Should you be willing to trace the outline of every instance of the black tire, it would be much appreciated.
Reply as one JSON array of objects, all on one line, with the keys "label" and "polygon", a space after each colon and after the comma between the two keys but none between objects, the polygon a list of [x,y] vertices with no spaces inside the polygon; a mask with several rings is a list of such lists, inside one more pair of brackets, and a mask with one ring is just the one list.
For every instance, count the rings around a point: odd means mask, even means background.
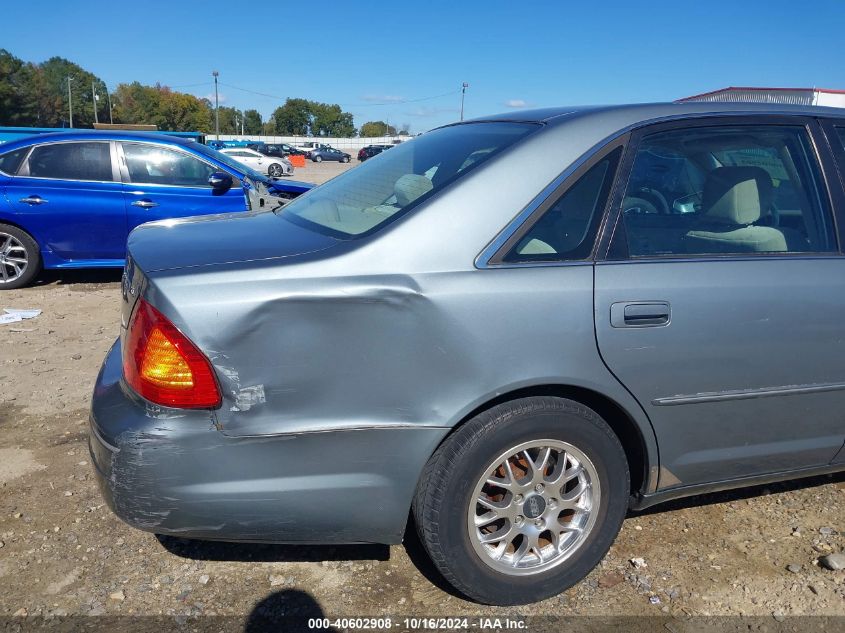
[{"label": "black tire", "polygon": [[[3,270],[6,271],[6,278],[14,271],[0,260],[0,290],[9,290],[23,287],[29,285],[41,271],[42,263],[39,247],[35,240],[26,232],[12,225],[0,224],[0,259],[4,260],[11,253],[2,252],[9,236],[24,249],[27,261],[20,275],[13,280],[4,280]],[[11,255],[20,260],[19,252],[16,247],[15,251]]]},{"label": "black tire", "polygon": [[348,163],[350,160],[350,158],[348,157],[343,157],[341,160],[342,163]]},{"label": "black tire", "polygon": [[[557,594],[583,579],[603,558],[615,539],[627,511],[630,488],[629,472],[624,450],[611,428],[592,410],[572,400],[549,397],[533,397],[516,400],[494,407],[469,421],[452,434],[436,451],[423,470],[413,504],[413,514],[420,538],[432,561],[450,584],[467,597],[481,603],[497,605],[514,605],[535,602]],[[596,513],[595,521],[578,546],[556,566],[533,574],[511,575],[494,568],[474,549],[468,526],[468,514],[473,494],[487,467],[512,447],[534,440],[547,440],[564,442],[578,448],[588,458],[595,470],[599,484],[599,501],[591,511]]]},{"label": "black tire", "polygon": [[312,159],[312,161],[317,163],[322,162],[322,157],[320,156],[313,156]]},{"label": "black tire", "polygon": [[283,174],[283,170],[280,164],[276,163],[272,163],[268,168],[268,175],[272,177],[279,177]]}]

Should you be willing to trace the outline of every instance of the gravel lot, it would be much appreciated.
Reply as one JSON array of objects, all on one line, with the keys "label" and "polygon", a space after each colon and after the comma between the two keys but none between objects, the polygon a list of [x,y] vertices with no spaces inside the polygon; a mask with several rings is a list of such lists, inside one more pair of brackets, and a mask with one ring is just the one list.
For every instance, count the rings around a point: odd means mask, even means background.
[{"label": "gravel lot", "polygon": [[[845,616],[845,571],[828,571],[817,564],[820,556],[842,551],[845,539],[845,476],[840,475],[690,499],[628,517],[616,544],[601,565],[583,582],[562,595],[532,606],[502,609],[478,606],[453,595],[427,562],[413,538],[406,546],[265,546],[195,542],[155,536],[126,527],[105,507],[96,487],[86,443],[88,402],[98,367],[118,332],[119,272],[47,274],[36,287],[0,293],[0,308],[42,308],[39,318],[0,327],[0,612],[0,616],[65,614],[234,615],[246,618],[260,604],[259,612],[312,613],[318,606],[328,617],[394,615],[662,615],[674,616],[739,614],[763,616],[773,624],[794,614]],[[293,177],[321,183],[358,162],[309,164]],[[630,560],[642,558],[645,564],[638,567]]]}]

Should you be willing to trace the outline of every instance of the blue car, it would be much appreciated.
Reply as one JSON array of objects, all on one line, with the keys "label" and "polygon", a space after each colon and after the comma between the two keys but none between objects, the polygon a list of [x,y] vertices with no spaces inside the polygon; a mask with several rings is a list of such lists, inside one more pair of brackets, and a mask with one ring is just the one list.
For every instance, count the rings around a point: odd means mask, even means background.
[{"label": "blue car", "polygon": [[124,267],[128,232],[143,223],[156,220],[276,207],[314,187],[308,183],[292,181],[274,181],[199,143],[161,134],[148,133],[78,131],[34,136],[0,145],[0,289],[22,288],[33,280],[42,268],[51,269]]}]

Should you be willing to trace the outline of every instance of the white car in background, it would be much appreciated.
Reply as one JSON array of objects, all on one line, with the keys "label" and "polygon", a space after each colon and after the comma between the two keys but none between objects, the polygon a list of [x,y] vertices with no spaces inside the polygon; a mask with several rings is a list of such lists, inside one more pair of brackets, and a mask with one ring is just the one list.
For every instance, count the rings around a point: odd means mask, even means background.
[{"label": "white car in background", "polygon": [[310,153],[316,150],[321,149],[334,149],[329,145],[314,141],[309,141],[293,145],[295,148],[310,155]]},{"label": "white car in background", "polygon": [[285,158],[267,156],[249,148],[223,148],[218,151],[251,168],[261,173],[266,174],[271,177],[277,177],[293,174],[293,165]]}]

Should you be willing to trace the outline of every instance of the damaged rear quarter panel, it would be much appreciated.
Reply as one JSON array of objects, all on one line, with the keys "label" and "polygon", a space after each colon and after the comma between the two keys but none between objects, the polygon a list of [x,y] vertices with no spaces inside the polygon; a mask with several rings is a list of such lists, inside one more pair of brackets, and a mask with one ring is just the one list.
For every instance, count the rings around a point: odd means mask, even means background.
[{"label": "damaged rear quarter panel", "polygon": [[185,276],[158,280],[162,298],[179,297],[179,304],[172,313],[180,316],[191,337],[212,360],[223,390],[223,406],[215,413],[219,430],[228,437],[258,436],[358,428],[452,428],[467,412],[505,391],[535,384],[570,384],[593,388],[612,384],[595,353],[591,300],[592,270],[590,264],[572,267],[423,273],[418,275],[378,274],[350,276],[274,278],[272,269],[254,270],[245,282],[242,274],[219,272],[195,285]]}]

